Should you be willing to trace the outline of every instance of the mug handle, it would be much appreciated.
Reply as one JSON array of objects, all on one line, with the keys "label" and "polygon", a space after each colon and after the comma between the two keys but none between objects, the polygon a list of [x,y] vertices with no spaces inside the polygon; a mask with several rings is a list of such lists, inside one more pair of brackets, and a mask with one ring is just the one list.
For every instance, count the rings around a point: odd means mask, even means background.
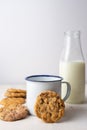
[{"label": "mug handle", "polygon": [[61,82],[65,84],[66,84],[67,90],[65,97],[64,96],[63,101],[66,101],[70,95],[71,89],[71,87],[69,83],[65,81]]}]

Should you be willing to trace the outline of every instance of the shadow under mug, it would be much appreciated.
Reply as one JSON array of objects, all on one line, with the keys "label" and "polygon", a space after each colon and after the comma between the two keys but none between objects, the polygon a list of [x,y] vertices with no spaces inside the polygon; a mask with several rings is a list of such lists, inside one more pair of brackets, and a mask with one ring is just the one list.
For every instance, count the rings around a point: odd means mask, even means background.
[{"label": "shadow under mug", "polygon": [[[68,99],[66,98],[68,98],[70,94],[71,88],[69,83],[65,81],[61,81],[63,80],[63,78],[59,76],[49,75],[31,75],[33,76],[26,77],[25,81],[26,79],[27,93],[27,101],[26,99],[28,109],[29,109],[30,114],[35,115],[34,108],[35,102],[37,97],[40,93],[44,91],[49,90],[57,92],[60,96],[61,98],[61,86],[64,87],[68,88],[67,89],[65,97],[63,99],[64,101]],[[61,84],[67,84],[63,86]]]}]

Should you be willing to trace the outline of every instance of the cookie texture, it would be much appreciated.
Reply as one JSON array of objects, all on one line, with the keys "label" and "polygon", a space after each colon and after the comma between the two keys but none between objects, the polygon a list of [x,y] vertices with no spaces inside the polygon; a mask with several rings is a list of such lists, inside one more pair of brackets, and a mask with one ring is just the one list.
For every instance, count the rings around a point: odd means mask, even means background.
[{"label": "cookie texture", "polygon": [[26,90],[18,89],[13,88],[9,88],[9,90],[8,88],[4,95],[6,97],[11,98],[15,97],[16,98],[26,98]]},{"label": "cookie texture", "polygon": [[44,121],[48,123],[52,123],[56,122],[63,117],[65,109],[65,105],[64,102],[56,92],[52,91],[45,91],[41,93],[37,96],[37,97],[34,108],[36,115]]},{"label": "cookie texture", "polygon": [[26,106],[22,105],[26,102],[26,90],[19,89],[9,88],[11,89],[7,89],[4,95],[5,95],[5,99],[4,97],[0,102],[0,105],[2,105],[2,107],[0,107],[0,119],[6,121],[14,121],[22,119],[28,116],[29,114],[29,112]]},{"label": "cookie texture", "polygon": [[20,92],[21,93],[17,92],[9,92],[7,91],[4,95],[7,97],[13,98],[14,97],[18,98],[17,97],[19,98],[20,97],[26,98],[26,93]]},{"label": "cookie texture", "polygon": [[12,104],[24,104],[25,103],[25,99],[23,98],[3,98],[0,102],[1,105],[8,106]]},{"label": "cookie texture", "polygon": [[6,121],[14,121],[22,119],[28,116],[29,112],[28,113],[27,107],[20,104],[16,104],[18,105],[13,106],[15,105],[11,105],[7,107],[4,107],[0,108],[0,119]]},{"label": "cookie texture", "polygon": [[8,90],[7,88],[7,92],[18,93],[26,93],[26,90],[18,89],[13,88],[9,88]]}]

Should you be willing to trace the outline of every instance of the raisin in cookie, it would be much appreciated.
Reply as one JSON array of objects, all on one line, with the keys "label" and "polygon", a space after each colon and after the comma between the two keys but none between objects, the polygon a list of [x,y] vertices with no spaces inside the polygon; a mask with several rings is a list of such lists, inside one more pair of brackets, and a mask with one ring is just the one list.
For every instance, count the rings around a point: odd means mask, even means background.
[{"label": "raisin in cookie", "polygon": [[36,101],[34,108],[36,115],[44,121],[50,123],[57,122],[64,114],[65,107],[64,102],[56,92],[52,91],[47,91],[40,93],[37,98]]},{"label": "raisin in cookie", "polygon": [[22,104],[18,104],[16,105],[11,105],[7,107],[4,107],[0,108],[0,119],[6,121],[14,121],[22,119],[28,116],[29,113],[26,107],[27,106],[20,105]]}]

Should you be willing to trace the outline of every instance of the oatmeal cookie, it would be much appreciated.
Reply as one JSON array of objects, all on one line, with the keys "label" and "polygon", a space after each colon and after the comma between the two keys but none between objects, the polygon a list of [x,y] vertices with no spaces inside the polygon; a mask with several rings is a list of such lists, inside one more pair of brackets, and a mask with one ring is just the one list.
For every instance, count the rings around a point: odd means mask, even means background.
[{"label": "oatmeal cookie", "polygon": [[41,93],[37,96],[36,102],[34,108],[36,115],[44,121],[50,123],[57,122],[64,114],[65,106],[64,102],[56,92],[52,91],[45,91]]},{"label": "oatmeal cookie", "polygon": [[28,116],[29,113],[26,107],[27,106],[24,106],[20,104],[17,104],[19,105],[15,105],[13,108],[13,106],[7,107],[2,107],[0,111],[0,119],[6,121],[14,121],[22,119]]},{"label": "oatmeal cookie", "polygon": [[26,98],[26,93],[22,92],[12,92],[6,91],[4,95],[7,97],[14,98],[12,97],[17,97],[15,98],[20,97]]},{"label": "oatmeal cookie", "polygon": [[0,102],[1,105],[8,106],[12,104],[24,104],[25,103],[25,99],[23,98],[3,98]]},{"label": "oatmeal cookie", "polygon": [[18,89],[13,88],[9,88],[8,90],[7,88],[7,92],[18,93],[26,93],[26,90]]}]

